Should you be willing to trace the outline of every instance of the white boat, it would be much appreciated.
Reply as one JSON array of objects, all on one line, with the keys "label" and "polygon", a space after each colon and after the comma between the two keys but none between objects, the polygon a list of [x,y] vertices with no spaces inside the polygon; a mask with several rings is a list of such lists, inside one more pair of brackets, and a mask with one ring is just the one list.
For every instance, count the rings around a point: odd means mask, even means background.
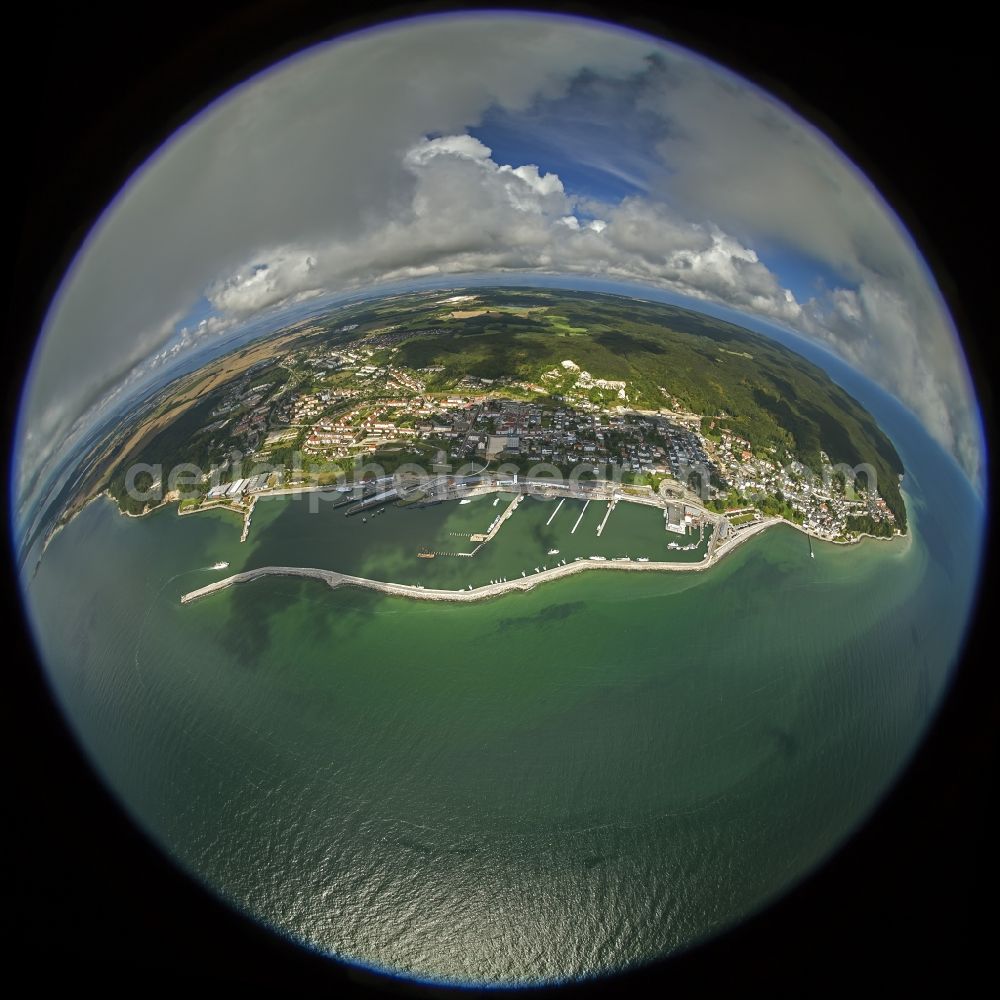
[{"label": "white boat", "polygon": [[560,550],[556,549],[550,549],[547,554],[549,555],[558,554]]},{"label": "white boat", "polygon": [[460,505],[465,505],[471,503],[471,498],[464,498],[466,499],[461,499],[459,502]]},{"label": "white boat", "polygon": [[606,561],[606,557],[602,556],[597,556],[595,555],[588,558],[592,561]]},{"label": "white boat", "polygon": [[649,562],[649,561],[648,557],[639,557],[636,561],[643,563]]},{"label": "white boat", "polygon": [[495,507],[498,504],[500,499],[499,496],[494,500],[493,506]]},{"label": "white boat", "polygon": [[229,561],[220,561],[213,564],[210,568],[213,570],[219,570],[224,569],[229,567]]}]

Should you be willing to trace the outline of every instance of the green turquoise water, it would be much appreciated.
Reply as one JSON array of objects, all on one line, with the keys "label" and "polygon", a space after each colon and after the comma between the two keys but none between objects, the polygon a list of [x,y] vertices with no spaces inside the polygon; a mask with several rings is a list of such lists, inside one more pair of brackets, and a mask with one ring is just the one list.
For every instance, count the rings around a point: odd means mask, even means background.
[{"label": "green turquoise water", "polygon": [[582,504],[568,502],[547,527],[555,505],[526,500],[479,556],[417,560],[419,546],[469,551],[468,533],[486,529],[507,499],[410,511],[390,508],[366,522],[289,498],[258,503],[249,542],[239,545],[240,521],[223,511],[178,518],[172,508],[141,519],[123,519],[106,499],[94,502],[54,539],[26,593],[53,687],[95,763],[141,824],[177,859],[236,906],[297,939],[349,960],[422,978],[516,983],[593,975],[668,954],[759,908],[826,857],[876,804],[920,738],[946,684],[974,592],[981,512],[945,458],[908,424],[896,435],[907,465],[912,538],[842,547],[813,542],[789,527],[768,530],[704,573],[584,574],[476,605],[421,602],[272,576],[181,607],[180,594],[243,568],[269,564],[325,566],[385,579],[455,587],[534,569],[554,546],[561,555],[662,556],[668,535],[658,511],[620,503],[600,540],[595,532],[607,504],[594,502],[572,535]]},{"label": "green turquoise water", "polygon": [[[348,516],[323,494],[264,498],[256,504],[248,544],[232,553],[232,564],[242,569],[270,565],[310,565],[374,579],[448,589],[479,586],[501,578],[515,579],[564,560],[596,556],[688,562],[700,562],[708,547],[708,537],[691,528],[686,536],[665,530],[662,509],[631,502],[620,501],[608,517],[600,537],[596,532],[608,513],[609,502],[566,499],[562,503],[525,496],[491,541],[479,546],[469,536],[486,533],[492,523],[513,501],[512,494],[499,493],[473,498],[468,504],[452,501],[415,510],[387,505],[378,513]],[[419,558],[420,551],[435,552],[434,559]],[[201,511],[187,519],[206,516]],[[682,548],[669,549],[671,541]]]}]

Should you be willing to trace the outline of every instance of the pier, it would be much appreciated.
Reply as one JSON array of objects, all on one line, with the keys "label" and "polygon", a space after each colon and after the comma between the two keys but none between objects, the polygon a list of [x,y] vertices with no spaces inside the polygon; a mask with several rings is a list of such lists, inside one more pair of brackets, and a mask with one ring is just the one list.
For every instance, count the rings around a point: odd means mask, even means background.
[{"label": "pier", "polygon": [[546,526],[550,525],[559,511],[565,500],[565,498],[561,498],[555,509],[546,522]]},{"label": "pier", "polygon": [[352,516],[396,499],[399,495],[398,490],[395,488],[364,497],[359,504],[347,511],[345,516]]},{"label": "pier", "polygon": [[613,570],[631,572],[696,572],[705,570],[749,538],[777,523],[786,523],[774,516],[757,522],[745,530],[731,535],[714,549],[714,553],[697,562],[640,562],[623,558],[618,560],[585,558],[543,569],[529,576],[458,590],[433,589],[421,586],[378,581],[318,568],[268,566],[239,573],[184,594],[180,604],[187,604],[240,583],[249,582],[267,576],[280,576],[313,578],[326,583],[332,588],[352,586],[397,596],[423,600],[470,602],[493,598],[515,591],[529,591],[544,582],[592,570]]},{"label": "pier", "polygon": [[332,588],[351,586],[380,592],[389,595],[426,600],[470,602],[493,598],[512,591],[529,591],[542,582],[595,569],[613,569],[638,571],[673,570],[698,570],[706,568],[702,563],[639,563],[631,561],[581,561],[562,564],[541,570],[530,576],[458,590],[433,589],[420,586],[378,581],[323,569],[306,567],[265,567],[236,574],[185,594],[181,598],[181,604],[187,604],[240,583],[250,582],[266,576],[281,576],[313,578],[326,583]]},{"label": "pier", "polygon": [[606,525],[608,520],[618,501],[617,494],[609,503],[604,517],[597,529],[597,536],[600,537]]},{"label": "pier", "polygon": [[475,533],[470,536],[471,541],[483,544],[493,539],[506,521],[513,513],[525,495],[519,493],[513,499],[506,509],[494,521],[487,534]]},{"label": "pier", "polygon": [[248,508],[245,513],[243,527],[240,539],[241,543],[245,542],[248,536],[250,528],[253,510],[258,498],[255,494],[250,499]]},{"label": "pier", "polygon": [[576,522],[571,530],[570,534],[574,534],[583,518],[590,503],[590,498],[585,503],[582,511]]}]

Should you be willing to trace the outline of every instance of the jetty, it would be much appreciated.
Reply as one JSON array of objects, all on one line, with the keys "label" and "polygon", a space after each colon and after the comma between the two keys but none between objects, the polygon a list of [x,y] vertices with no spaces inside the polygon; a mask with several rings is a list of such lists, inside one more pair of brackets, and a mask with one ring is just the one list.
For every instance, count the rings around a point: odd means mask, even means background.
[{"label": "jetty", "polygon": [[249,505],[244,516],[243,528],[240,539],[241,543],[245,542],[248,536],[251,524],[251,519],[254,507],[258,499],[256,495],[250,497]]},{"label": "jetty", "polygon": [[549,526],[554,519],[559,510],[562,506],[565,501],[565,497],[559,499],[559,501],[555,509],[546,522],[546,526]]},{"label": "jetty", "polygon": [[488,542],[494,538],[502,526],[513,513],[524,497],[524,494],[518,493],[513,499],[506,509],[497,517],[491,525],[487,533],[475,533],[470,536],[470,540],[482,544]]},{"label": "jetty", "polygon": [[585,503],[583,509],[580,514],[570,533],[574,534],[577,528],[582,520],[591,501],[588,499]]},{"label": "jetty", "polygon": [[493,598],[517,591],[530,591],[544,582],[588,571],[653,572],[698,572],[708,568],[747,539],[776,523],[783,523],[781,518],[774,517],[763,520],[736,534],[731,535],[717,547],[713,557],[707,556],[699,561],[685,562],[590,559],[582,559],[541,569],[533,575],[457,590],[435,589],[422,586],[379,581],[319,568],[270,566],[258,568],[235,574],[184,594],[180,604],[187,604],[238,584],[249,582],[268,576],[280,576],[316,579],[335,589],[343,586],[360,588],[411,599],[460,602],[474,602]]},{"label": "jetty", "polygon": [[618,502],[618,497],[616,494],[609,503],[604,517],[597,529],[597,537],[601,536],[610,516]]}]

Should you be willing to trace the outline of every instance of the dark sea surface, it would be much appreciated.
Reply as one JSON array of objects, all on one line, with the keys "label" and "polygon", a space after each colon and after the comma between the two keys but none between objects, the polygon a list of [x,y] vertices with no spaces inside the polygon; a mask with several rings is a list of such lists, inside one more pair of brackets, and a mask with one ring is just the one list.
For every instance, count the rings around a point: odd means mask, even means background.
[{"label": "dark sea surface", "polygon": [[594,532],[608,505],[593,502],[573,535],[583,503],[568,501],[548,526],[555,505],[528,499],[477,557],[415,558],[420,546],[469,552],[468,532],[486,529],[510,497],[413,510],[388,509],[364,523],[323,505],[310,515],[307,500],[273,499],[258,503],[248,543],[239,544],[240,519],[223,511],[178,518],[173,506],[141,519],[121,518],[110,501],[98,499],[55,537],[26,593],[53,688],[94,762],[142,826],[180,862],[235,905],[300,941],[348,960],[420,978],[499,982],[547,981],[620,969],[683,947],[760,908],[823,860],[877,804],[918,743],[947,685],[974,596],[983,510],[953,463],[897,405],[861,383],[853,389],[893,439],[906,464],[911,537],[841,546],[809,541],[792,527],[771,528],[704,573],[587,573],[476,605],[421,602],[272,576],[181,607],[180,594],[243,568],[270,564],[323,566],[390,580],[460,587],[586,554],[663,557],[667,540],[660,512],[620,503],[600,540]]}]

